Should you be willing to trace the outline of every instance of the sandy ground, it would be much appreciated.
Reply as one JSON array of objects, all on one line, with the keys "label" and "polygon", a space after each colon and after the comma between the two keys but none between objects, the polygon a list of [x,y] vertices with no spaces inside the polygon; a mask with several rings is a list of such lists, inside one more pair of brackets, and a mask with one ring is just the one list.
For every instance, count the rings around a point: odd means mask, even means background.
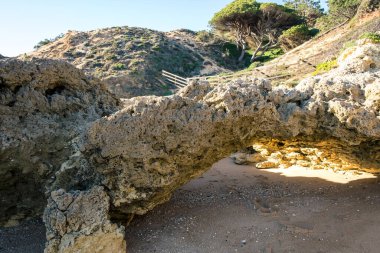
[{"label": "sandy ground", "polygon": [[[316,252],[375,253],[380,252],[380,180],[372,175],[353,173],[335,173],[331,171],[314,171],[298,168],[287,170],[259,170],[252,166],[239,166],[232,163],[231,159],[227,158],[214,165],[210,171],[176,191],[171,201],[158,207],[147,215],[135,219],[127,230],[128,253],[148,252],[165,253],[228,253],[239,252],[243,253]],[[43,252],[44,230],[41,220],[33,220],[14,228],[0,229],[0,253],[10,253]]]}]

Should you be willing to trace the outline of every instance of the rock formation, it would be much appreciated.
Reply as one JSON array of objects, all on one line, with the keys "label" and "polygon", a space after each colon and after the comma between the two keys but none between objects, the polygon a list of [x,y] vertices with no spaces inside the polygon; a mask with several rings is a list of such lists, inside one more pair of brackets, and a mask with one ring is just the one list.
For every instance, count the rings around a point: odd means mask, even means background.
[{"label": "rock formation", "polygon": [[[49,60],[29,62],[24,62],[13,59],[2,59],[0,63],[0,141],[1,145],[0,154],[0,225],[15,225],[19,219],[41,215],[46,204],[46,197],[45,192],[54,180],[54,176],[68,156],[72,154],[72,141],[87,128],[88,124],[101,117],[110,114],[116,110],[118,101],[110,95],[99,81],[87,78],[83,73],[67,63]],[[79,180],[85,185],[86,174],[69,180]]]},{"label": "rock formation", "polygon": [[[311,150],[329,151],[325,156],[321,155],[318,159],[328,158],[345,169],[353,168],[378,172],[380,168],[380,92],[380,48],[378,44],[363,43],[340,58],[339,68],[321,76],[307,78],[294,88],[272,87],[269,81],[252,77],[214,86],[206,82],[193,83],[182,89],[179,93],[169,97],[138,97],[124,101],[123,108],[115,113],[104,116],[81,130],[81,135],[70,140],[70,152],[53,154],[60,166],[48,188],[50,194],[44,217],[47,229],[48,243],[46,252],[89,252],[125,252],[125,243],[123,239],[123,225],[132,215],[145,213],[157,205],[168,200],[175,189],[204,172],[216,161],[242,148],[257,145],[272,151],[294,148],[294,153],[306,153]],[[13,156],[24,149],[15,145]],[[2,159],[2,166],[12,164],[9,159]],[[13,88],[0,72],[0,80]],[[8,136],[17,135],[10,129],[6,129]],[[264,163],[270,155],[268,151],[262,158]],[[298,154],[289,155],[289,159],[297,159]],[[2,157],[10,148],[2,148]],[[33,129],[34,125],[26,125],[25,130]],[[35,155],[40,158],[47,150]],[[19,84],[29,83],[20,78]],[[12,126],[21,126],[19,122],[14,122]],[[25,90],[22,85],[18,92]],[[96,119],[100,114],[96,114],[92,119]],[[45,116],[53,113],[48,111]]]},{"label": "rock formation", "polygon": [[[219,85],[214,87],[207,83],[194,83],[181,90],[179,94],[169,97],[140,97],[128,100],[123,109],[92,124],[84,136],[78,152],[66,162],[77,166],[65,166],[61,169],[57,178],[72,174],[72,170],[87,174],[97,174],[92,187],[102,185],[110,198],[110,220],[115,221],[123,219],[132,214],[143,214],[169,199],[172,192],[182,184],[206,171],[214,162],[239,149],[254,144],[281,147],[295,146],[302,150],[322,148],[329,151],[328,156],[333,157],[336,164],[343,164],[345,168],[354,168],[366,170],[378,170],[380,166],[379,142],[380,138],[379,101],[379,59],[380,53],[378,45],[366,44],[357,48],[340,63],[340,68],[322,76],[308,78],[292,89],[279,87],[273,89],[268,81],[249,77],[245,80],[238,80],[232,83]],[[74,231],[67,231],[62,238],[60,226],[52,224],[47,226],[54,242],[54,247],[61,249],[65,246],[64,237],[79,238],[86,236],[91,240],[102,232],[101,228],[89,235],[86,225]],[[61,212],[56,202],[46,208],[45,219],[55,217]],[[65,180],[55,185],[57,190],[66,192],[79,188]],[[94,217],[104,217],[103,213],[93,213]]]}]

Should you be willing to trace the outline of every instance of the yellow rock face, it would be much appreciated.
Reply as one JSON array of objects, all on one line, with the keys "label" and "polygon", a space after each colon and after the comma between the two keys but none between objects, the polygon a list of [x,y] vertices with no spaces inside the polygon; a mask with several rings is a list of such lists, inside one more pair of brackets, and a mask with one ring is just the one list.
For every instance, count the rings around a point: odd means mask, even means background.
[{"label": "yellow rock face", "polygon": [[60,248],[59,253],[126,253],[126,243],[122,234],[115,232],[113,233],[100,233],[88,236],[83,235],[75,239],[72,245],[65,247]]}]

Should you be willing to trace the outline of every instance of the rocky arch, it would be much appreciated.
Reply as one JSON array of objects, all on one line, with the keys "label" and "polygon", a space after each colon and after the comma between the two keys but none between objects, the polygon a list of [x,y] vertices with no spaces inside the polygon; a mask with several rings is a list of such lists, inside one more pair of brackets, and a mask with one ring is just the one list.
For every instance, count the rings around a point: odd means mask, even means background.
[{"label": "rocky arch", "polygon": [[[60,63],[21,63],[22,70],[15,71],[15,62],[0,64],[0,83],[8,90],[1,99],[3,114],[14,120],[13,108],[30,108],[19,113],[26,117],[25,128],[31,128],[37,122],[44,131],[31,132],[26,135],[29,142],[36,141],[32,146],[43,143],[38,141],[41,135],[48,139],[55,133],[49,124],[57,123],[64,130],[61,134],[65,152],[56,152],[54,161],[45,158],[30,165],[26,163],[30,157],[28,150],[21,152],[25,168],[52,162],[52,168],[48,174],[54,179],[40,184],[48,189],[48,202],[44,214],[48,242],[45,252],[125,252],[124,229],[121,221],[135,214],[142,214],[169,199],[172,192],[181,185],[204,172],[216,161],[237,150],[253,145],[260,145],[262,162],[272,162],[275,157],[279,163],[291,162],[293,157],[282,156],[276,151],[298,149],[305,155],[314,156],[325,166],[337,166],[343,168],[357,168],[370,171],[378,171],[380,159],[379,145],[380,137],[380,88],[379,69],[370,66],[380,66],[380,50],[378,45],[364,42],[341,57],[339,68],[321,76],[307,78],[294,88],[272,87],[269,81],[252,77],[214,86],[203,82],[190,84],[172,97],[139,97],[123,101],[122,106],[99,86],[96,80],[89,80],[71,66]],[[12,124],[18,124],[16,120],[8,124],[3,120],[1,127],[8,131],[0,136],[2,141],[1,160],[5,169],[10,164],[8,150],[22,150],[23,132],[11,132]],[[52,84],[61,84],[62,78],[69,88],[51,96],[50,100],[40,98]],[[27,88],[18,89],[16,93],[11,88],[28,82]],[[7,101],[15,98],[12,109],[8,108]],[[36,107],[42,112],[36,117],[33,113]],[[28,104],[29,99],[36,104]]]},{"label": "rocky arch", "polygon": [[[58,173],[57,179],[78,174],[90,174],[94,176],[86,189],[80,189],[75,185],[57,181],[54,187],[59,190],[52,193],[48,207],[45,212],[45,219],[51,238],[47,252],[71,252],[75,249],[90,247],[93,252],[101,252],[99,244],[89,243],[100,238],[111,238],[106,245],[123,245],[122,227],[110,222],[134,214],[142,214],[169,199],[172,192],[178,187],[207,170],[213,163],[233,152],[254,144],[263,146],[268,159],[279,150],[296,148],[304,150],[305,155],[316,156],[317,162],[327,166],[375,171],[380,167],[379,141],[380,137],[379,103],[380,93],[379,69],[369,68],[379,61],[379,47],[367,44],[342,59],[338,69],[322,76],[307,78],[294,88],[272,87],[268,81],[251,77],[230,83],[213,86],[207,83],[194,83],[181,90],[179,94],[169,97],[139,97],[125,101],[123,109],[92,124],[81,140],[77,153],[70,158]],[[86,205],[98,206],[102,213],[93,210],[89,214],[85,210]],[[94,194],[108,196],[103,198],[93,198]],[[73,218],[68,215],[73,212],[81,213]],[[76,205],[70,204],[60,208],[66,202],[81,204]],[[283,156],[276,161],[287,161]]]}]

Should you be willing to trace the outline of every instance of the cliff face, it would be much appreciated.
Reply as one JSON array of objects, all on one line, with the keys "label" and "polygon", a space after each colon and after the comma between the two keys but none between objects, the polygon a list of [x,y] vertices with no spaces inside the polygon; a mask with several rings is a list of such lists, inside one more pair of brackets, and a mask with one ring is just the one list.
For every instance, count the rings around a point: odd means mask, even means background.
[{"label": "cliff face", "polygon": [[0,60],[0,167],[0,194],[1,198],[0,213],[0,224],[14,225],[19,219],[42,214],[46,201],[45,193],[64,160],[73,152],[71,141],[87,128],[89,123],[116,110],[118,101],[110,95],[98,80],[89,80],[83,73],[67,63],[48,60],[25,62],[13,59]]},{"label": "cliff face", "polygon": [[117,96],[125,98],[144,95],[168,95],[173,88],[162,80],[161,70],[166,70],[184,77],[190,77],[201,74],[212,74],[227,71],[228,66],[234,66],[236,60],[234,56],[228,56],[224,54],[222,42],[204,43],[197,39],[196,33],[188,30],[180,30],[166,33],[142,28],[122,27],[115,27],[86,32],[80,32],[70,31],[62,37],[40,48],[28,55],[20,58],[27,59],[33,57],[42,58],[61,59],[69,62],[87,73],[103,80],[109,90]]},{"label": "cliff face", "polygon": [[[254,145],[270,151],[262,153],[262,162],[273,163],[271,154],[280,150],[285,158],[278,155],[278,163],[299,158],[298,154],[288,155],[293,151],[302,155],[315,155],[321,165],[344,169],[354,169],[378,172],[380,168],[380,49],[379,45],[362,41],[358,46],[350,49],[340,56],[339,68],[320,76],[307,78],[293,88],[273,87],[269,81],[250,77],[224,84],[214,85],[204,82],[190,84],[175,95],[167,97],[150,96],[133,98],[125,101],[123,107],[118,110],[117,101],[100,87],[96,80],[88,80],[77,70],[61,62],[33,62],[25,63],[13,60],[2,61],[0,71],[2,92],[1,137],[1,172],[16,171],[19,176],[11,177],[16,173],[10,172],[7,181],[2,182],[6,195],[18,185],[9,179],[24,178],[23,171],[31,171],[34,176],[37,168],[47,166],[47,176],[31,180],[38,187],[47,186],[49,199],[44,215],[48,240],[46,252],[75,252],[80,249],[84,252],[125,252],[124,227],[117,222],[137,214],[143,214],[167,200],[175,189],[204,172],[216,161],[240,149]],[[26,193],[16,197],[23,200],[34,197]],[[8,214],[17,213],[9,203]]]}]

